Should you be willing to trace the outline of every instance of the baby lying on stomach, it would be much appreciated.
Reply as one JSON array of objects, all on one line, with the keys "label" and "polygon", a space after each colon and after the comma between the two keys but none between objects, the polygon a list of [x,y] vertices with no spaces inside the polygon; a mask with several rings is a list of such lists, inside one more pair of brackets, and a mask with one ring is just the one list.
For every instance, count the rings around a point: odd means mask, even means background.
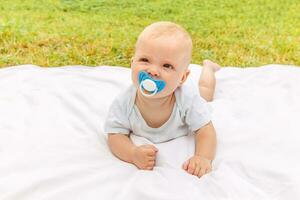
[{"label": "baby lying on stomach", "polygon": [[122,160],[133,164],[140,169],[148,170],[152,170],[155,165],[156,155],[159,153],[157,148],[153,145],[143,145],[137,146],[130,140],[129,135],[132,134],[146,138],[155,144],[165,142],[191,133],[195,134],[195,154],[183,164],[182,168],[191,174],[200,177],[212,170],[212,160],[214,159],[216,146],[216,135],[207,106],[207,101],[211,101],[213,97],[215,86],[215,79],[214,74],[221,66],[208,60],[204,61],[201,75],[199,81],[199,90],[195,91],[183,86],[190,72],[188,68],[191,60],[192,48],[192,41],[188,33],[180,26],[171,22],[158,22],[152,24],[145,28],[139,36],[136,43],[134,56],[131,61],[132,85],[115,99],[110,108],[105,124],[104,130],[108,137],[108,144],[113,154]]}]

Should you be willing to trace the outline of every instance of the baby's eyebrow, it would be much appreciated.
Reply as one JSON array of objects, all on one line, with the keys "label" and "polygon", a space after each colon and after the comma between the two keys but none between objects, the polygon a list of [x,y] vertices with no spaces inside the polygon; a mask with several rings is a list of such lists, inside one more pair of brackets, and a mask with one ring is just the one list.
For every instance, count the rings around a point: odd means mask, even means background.
[{"label": "baby's eyebrow", "polygon": [[149,57],[145,55],[140,55],[136,57],[138,57],[138,59],[144,58],[147,58],[148,60]]},{"label": "baby's eyebrow", "polygon": [[148,57],[148,55],[144,54],[137,54],[137,57]]}]

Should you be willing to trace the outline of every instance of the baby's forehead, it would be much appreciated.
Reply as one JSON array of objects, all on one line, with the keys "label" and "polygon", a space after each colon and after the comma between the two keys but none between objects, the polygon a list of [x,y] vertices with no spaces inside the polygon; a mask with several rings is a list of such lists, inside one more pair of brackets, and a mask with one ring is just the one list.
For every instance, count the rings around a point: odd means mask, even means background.
[{"label": "baby's forehead", "polygon": [[189,37],[188,39],[182,32],[178,31],[180,30],[175,31],[167,30],[162,30],[158,28],[154,27],[153,28],[145,29],[140,35],[138,39],[143,40],[150,40],[159,39],[172,40],[176,41],[180,40],[183,42],[188,42]]},{"label": "baby's forehead", "polygon": [[188,43],[184,41],[180,40],[175,37],[171,35],[162,35],[164,36],[156,37],[146,37],[142,38],[140,43],[143,45],[156,45],[154,44],[161,46],[168,46],[173,48],[176,49],[182,48],[188,45]]},{"label": "baby's forehead", "polygon": [[145,34],[140,37],[136,44],[136,50],[139,49],[144,49],[138,47],[153,46],[163,47],[163,49],[167,49],[172,52],[178,52],[178,51],[187,53],[191,51],[191,46],[189,42],[189,41],[176,37],[178,36],[173,34],[171,35],[163,35],[157,36],[149,35]]},{"label": "baby's forehead", "polygon": [[190,54],[191,52],[191,47],[188,42],[183,41],[178,39],[171,36],[162,36],[160,37],[153,38],[151,37],[140,38],[142,39],[137,43],[135,51],[136,50],[140,51],[138,52],[143,52],[143,50],[147,49],[147,51],[151,53],[153,50],[153,48],[159,50],[159,51],[170,52],[170,54],[176,54],[177,56],[180,54]]}]

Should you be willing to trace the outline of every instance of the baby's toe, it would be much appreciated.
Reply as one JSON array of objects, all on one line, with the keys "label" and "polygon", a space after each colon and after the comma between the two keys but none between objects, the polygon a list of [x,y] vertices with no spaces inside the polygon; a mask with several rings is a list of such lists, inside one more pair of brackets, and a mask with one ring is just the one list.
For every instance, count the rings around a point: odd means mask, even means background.
[{"label": "baby's toe", "polygon": [[219,70],[220,70],[221,66],[220,68],[220,64],[219,66],[218,64],[206,59],[203,61],[203,66],[205,67],[209,67],[210,68],[215,72]]}]

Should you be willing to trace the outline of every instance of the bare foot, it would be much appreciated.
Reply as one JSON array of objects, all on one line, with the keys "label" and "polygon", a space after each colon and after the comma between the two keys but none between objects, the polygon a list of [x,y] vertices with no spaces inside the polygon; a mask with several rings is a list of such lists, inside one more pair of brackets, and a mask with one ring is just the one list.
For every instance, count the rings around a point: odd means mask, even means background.
[{"label": "bare foot", "polygon": [[207,67],[213,70],[213,72],[217,72],[216,71],[220,70],[221,66],[220,68],[220,64],[219,66],[218,64],[206,59],[206,60],[203,61],[203,67]]}]

